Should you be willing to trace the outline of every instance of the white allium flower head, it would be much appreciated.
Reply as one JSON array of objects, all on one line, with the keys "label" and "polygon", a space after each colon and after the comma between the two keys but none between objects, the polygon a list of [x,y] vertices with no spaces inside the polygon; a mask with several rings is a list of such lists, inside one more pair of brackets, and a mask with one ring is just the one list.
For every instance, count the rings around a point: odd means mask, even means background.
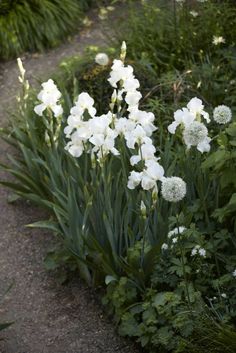
[{"label": "white allium flower head", "polygon": [[164,243],[163,243],[161,247],[162,250],[167,250],[168,248],[168,244]]},{"label": "white allium flower head", "polygon": [[98,53],[95,57],[95,62],[98,64],[102,66],[104,66],[108,65],[109,61],[109,58],[107,54],[105,53]]},{"label": "white allium flower head", "polygon": [[235,277],[236,279],[236,268],[232,273],[233,277]]},{"label": "white allium flower head", "polygon": [[206,140],[208,133],[208,131],[205,125],[204,124],[197,121],[194,121],[184,129],[183,133],[183,137],[184,141],[187,146],[187,148],[190,148],[192,146],[197,146],[201,143]]},{"label": "white allium flower head", "polygon": [[177,177],[171,177],[167,178],[162,178],[162,182],[161,191],[163,197],[166,201],[173,202],[177,202],[181,200],[185,197],[186,193],[186,184],[181,178]]},{"label": "white allium flower head", "polygon": [[221,296],[223,298],[227,298],[227,297],[226,293],[222,293]]},{"label": "white allium flower head", "polygon": [[215,121],[219,124],[225,124],[231,121],[232,117],[232,113],[231,109],[227,106],[223,105],[220,105],[216,107],[213,112],[213,117],[214,121]]}]

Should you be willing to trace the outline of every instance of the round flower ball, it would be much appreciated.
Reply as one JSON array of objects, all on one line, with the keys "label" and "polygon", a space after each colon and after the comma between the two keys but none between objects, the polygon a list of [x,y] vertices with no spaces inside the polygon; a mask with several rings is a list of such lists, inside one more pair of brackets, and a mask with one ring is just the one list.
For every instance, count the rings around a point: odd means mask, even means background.
[{"label": "round flower ball", "polygon": [[183,133],[183,135],[184,141],[187,146],[197,146],[197,145],[205,140],[208,134],[208,131],[205,125],[204,124],[197,121],[195,121],[186,127]]},{"label": "round flower ball", "polygon": [[177,202],[181,200],[185,197],[186,193],[186,184],[181,178],[177,177],[170,177],[168,178],[163,178],[162,183],[161,189],[161,193],[163,197],[166,201],[173,202]]},{"label": "round flower ball", "polygon": [[95,62],[100,65],[102,66],[106,66],[109,62],[109,58],[107,54],[105,53],[98,53],[95,57]]},{"label": "round flower ball", "polygon": [[216,107],[213,112],[213,119],[219,124],[225,124],[231,121],[232,117],[232,113],[230,108],[224,105],[220,105]]}]

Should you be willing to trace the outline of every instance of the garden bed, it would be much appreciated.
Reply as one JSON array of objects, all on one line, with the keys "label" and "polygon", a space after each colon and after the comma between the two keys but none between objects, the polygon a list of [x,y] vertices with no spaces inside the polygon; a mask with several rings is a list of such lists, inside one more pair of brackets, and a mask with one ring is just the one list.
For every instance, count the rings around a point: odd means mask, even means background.
[{"label": "garden bed", "polygon": [[[235,91],[235,38],[230,19],[236,10],[234,4],[226,1],[220,4],[214,1],[176,2],[173,8],[152,1],[130,9],[131,17],[117,33],[117,42],[113,40],[113,47],[102,51],[91,49],[86,56],[64,61],[54,79],[44,83],[37,97],[30,91],[20,62],[22,93],[20,98],[18,119],[7,133],[9,141],[17,145],[22,158],[5,169],[16,177],[16,183],[2,182],[21,196],[47,209],[51,214],[50,220],[33,223],[30,227],[46,228],[55,232],[63,249],[50,255],[48,261],[56,267],[62,263],[80,272],[80,276],[90,285],[102,285],[107,290],[103,302],[113,315],[121,334],[136,339],[147,352],[234,352],[236,343],[235,322],[235,279],[236,275],[235,232],[235,166]],[[117,43],[121,41],[121,35],[127,39],[127,46],[124,41],[119,55]]]}]

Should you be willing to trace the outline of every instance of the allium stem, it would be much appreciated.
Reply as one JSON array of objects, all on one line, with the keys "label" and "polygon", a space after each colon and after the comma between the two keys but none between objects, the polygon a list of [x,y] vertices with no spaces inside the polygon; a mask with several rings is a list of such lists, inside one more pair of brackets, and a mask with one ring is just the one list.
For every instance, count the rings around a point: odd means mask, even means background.
[{"label": "allium stem", "polygon": [[[202,186],[204,182],[204,176],[200,167],[200,171],[201,179],[199,183],[200,187],[200,195],[199,195],[203,205],[204,212],[207,225],[208,231],[209,232],[212,245],[213,245],[214,241],[212,236],[212,232],[211,228],[209,215],[207,206],[206,201],[207,195],[205,195]],[[220,269],[219,264],[215,251],[214,252],[214,257],[217,273],[218,277],[220,277]]]},{"label": "allium stem", "polygon": [[180,224],[179,223],[179,217],[177,214],[176,218],[177,222],[176,222],[178,234],[178,238],[180,239],[179,244],[181,256],[181,260],[183,272],[184,279],[185,285],[185,289],[188,303],[189,309],[192,316],[192,311],[190,298],[188,286],[186,270],[185,271],[184,254],[185,256],[184,251],[182,244],[182,237],[180,232],[179,231]]}]

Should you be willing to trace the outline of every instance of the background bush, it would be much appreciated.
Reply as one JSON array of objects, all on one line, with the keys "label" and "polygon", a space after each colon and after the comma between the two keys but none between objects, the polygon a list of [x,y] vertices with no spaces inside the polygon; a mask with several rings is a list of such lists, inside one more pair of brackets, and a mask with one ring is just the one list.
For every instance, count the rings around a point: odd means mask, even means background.
[{"label": "background bush", "polygon": [[[119,43],[125,38],[127,43],[130,58],[140,62],[152,72],[158,82],[167,75],[176,75],[177,71],[180,75],[184,72],[190,72],[186,77],[188,86],[192,87],[192,92],[197,92],[205,101],[214,105],[221,104],[224,98],[226,104],[233,104],[236,91],[235,73],[236,69],[236,28],[235,24],[236,18],[236,9],[234,1],[219,1],[209,0],[203,3],[186,0],[182,6],[173,1],[152,0],[136,2],[130,1],[130,16],[119,24],[119,29],[115,32]],[[213,45],[213,36],[221,36],[225,39],[225,43]],[[197,16],[193,17],[190,11],[197,11]]]},{"label": "background bush", "polygon": [[74,31],[81,25],[83,16],[83,11],[87,9],[91,5],[95,4],[95,1],[79,0],[9,0],[1,0],[0,3],[0,59],[7,59],[15,57],[21,53],[27,51],[41,51],[56,45]]},{"label": "background bush", "polygon": [[[89,47],[83,56],[73,57],[63,61],[60,65],[59,70],[55,73],[54,78],[60,86],[64,93],[72,97],[76,97],[81,92],[87,92],[95,99],[95,106],[99,114],[103,113],[108,110],[111,95],[113,91],[111,87],[107,83],[107,81],[111,67],[112,62],[117,52],[114,48],[103,48]],[[140,64],[134,61],[128,60],[127,63],[133,66],[137,77],[141,83],[141,88],[144,98],[156,84],[156,80],[147,68]],[[109,64],[105,66],[101,66],[95,63],[95,56],[98,52],[104,50],[109,55],[110,59]]]}]

